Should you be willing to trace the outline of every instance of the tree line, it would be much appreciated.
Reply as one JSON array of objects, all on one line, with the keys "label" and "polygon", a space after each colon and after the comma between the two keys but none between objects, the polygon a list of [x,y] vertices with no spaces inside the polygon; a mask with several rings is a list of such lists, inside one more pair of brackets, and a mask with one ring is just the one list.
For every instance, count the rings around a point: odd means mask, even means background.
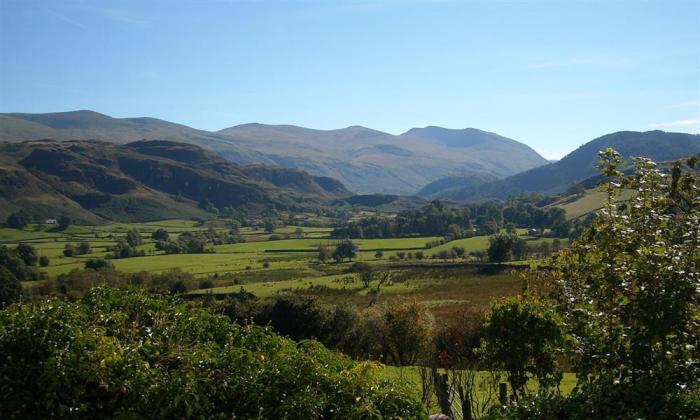
[{"label": "tree line", "polygon": [[335,237],[350,238],[383,238],[421,236],[443,236],[451,240],[478,235],[491,235],[508,226],[535,228],[541,233],[546,229],[552,229],[554,235],[560,237],[568,237],[573,226],[566,220],[565,210],[555,207],[544,209],[538,207],[531,202],[533,198],[526,196],[512,199],[505,202],[491,201],[459,208],[446,207],[439,200],[435,200],[421,209],[400,212],[395,217],[375,216],[349,221],[333,230],[331,235]]}]

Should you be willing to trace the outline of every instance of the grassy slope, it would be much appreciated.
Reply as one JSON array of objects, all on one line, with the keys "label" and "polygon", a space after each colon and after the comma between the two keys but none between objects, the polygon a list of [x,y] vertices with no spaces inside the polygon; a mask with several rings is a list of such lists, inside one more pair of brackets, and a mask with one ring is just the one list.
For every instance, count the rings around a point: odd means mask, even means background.
[{"label": "grassy slope", "polygon": [[[558,207],[564,209],[568,220],[576,219],[578,218],[599,210],[603,207],[607,196],[605,192],[595,188],[587,190],[581,197],[573,197],[571,196],[563,198],[549,205],[548,207]],[[624,193],[615,201],[623,201],[628,200],[632,194],[631,190]]]}]

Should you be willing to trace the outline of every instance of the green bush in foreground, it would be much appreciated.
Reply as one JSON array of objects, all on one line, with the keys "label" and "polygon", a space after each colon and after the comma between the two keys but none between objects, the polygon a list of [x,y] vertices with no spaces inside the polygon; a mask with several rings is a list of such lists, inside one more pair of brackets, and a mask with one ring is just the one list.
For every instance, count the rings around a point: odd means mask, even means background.
[{"label": "green bush in foreground", "polygon": [[22,417],[143,418],[199,417],[204,418],[425,418],[424,409],[401,384],[380,380],[372,374],[378,365],[371,363],[354,363],[343,355],[328,350],[315,341],[296,342],[283,338],[264,328],[230,323],[227,318],[201,309],[191,309],[173,297],[154,297],[141,289],[123,290],[99,287],[91,290],[76,304],[49,298],[41,304],[14,305],[0,312],[0,418]]}]

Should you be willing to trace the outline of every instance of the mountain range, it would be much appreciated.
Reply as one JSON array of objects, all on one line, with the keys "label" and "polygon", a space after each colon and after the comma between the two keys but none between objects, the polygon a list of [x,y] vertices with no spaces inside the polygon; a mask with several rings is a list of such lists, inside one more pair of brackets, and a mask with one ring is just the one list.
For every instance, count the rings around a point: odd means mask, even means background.
[{"label": "mountain range", "polygon": [[[612,146],[628,160],[635,156],[645,156],[657,161],[669,161],[700,153],[700,136],[659,131],[639,132],[626,131],[609,134],[590,141],[556,162],[548,162],[528,146],[497,134],[470,128],[458,130],[432,126],[411,129],[398,136],[359,126],[333,130],[318,130],[288,125],[245,124],[211,132],[153,118],[113,118],[90,110],[43,114],[0,114],[0,157],[2,173],[4,207],[8,209],[30,199],[35,192],[44,191],[66,209],[75,203],[94,216],[118,219],[128,217],[122,200],[151,200],[148,205],[138,206],[141,212],[150,207],[154,215],[169,209],[177,213],[199,214],[202,210],[190,204],[171,203],[172,195],[194,202],[207,198],[219,206],[243,204],[254,207],[269,203],[284,208],[300,206],[299,200],[309,200],[309,206],[324,202],[368,206],[374,205],[393,206],[411,204],[396,197],[415,194],[426,199],[440,198],[458,201],[487,198],[501,198],[524,192],[557,194],[572,184],[595,175],[599,151]],[[131,180],[137,186],[124,193],[116,194],[90,182],[60,178],[75,169],[70,162],[79,162],[80,168],[103,165],[97,172]],[[148,183],[165,173],[174,173],[172,167],[184,168],[198,176],[173,179],[174,185]],[[48,160],[37,166],[28,165],[38,154],[50,152],[57,161],[67,160],[59,175],[52,173]],[[128,173],[124,164],[131,159],[145,165],[146,158],[157,161],[151,174]],[[194,178],[215,189],[225,184],[227,193],[222,196],[192,191]],[[25,174],[29,170],[28,189],[32,194],[17,193],[17,180]],[[111,193],[109,199],[98,205],[84,197]],[[170,194],[163,199],[143,198],[156,193]],[[93,156],[103,156],[98,162]]]},{"label": "mountain range", "polygon": [[447,176],[474,174],[489,179],[500,179],[548,163],[545,159],[526,145],[499,135],[475,129],[456,130],[437,127],[414,128],[398,136],[363,127],[355,126],[334,130],[318,130],[286,125],[244,124],[213,132],[205,131],[153,118],[114,118],[92,111],[69,112],[38,114],[9,113],[0,115],[0,141],[12,142],[42,139],[69,140],[96,139],[122,144],[140,140],[167,140],[195,144],[212,151],[236,164],[263,163],[304,170],[313,175],[336,178],[354,193],[414,194],[428,183]]}]

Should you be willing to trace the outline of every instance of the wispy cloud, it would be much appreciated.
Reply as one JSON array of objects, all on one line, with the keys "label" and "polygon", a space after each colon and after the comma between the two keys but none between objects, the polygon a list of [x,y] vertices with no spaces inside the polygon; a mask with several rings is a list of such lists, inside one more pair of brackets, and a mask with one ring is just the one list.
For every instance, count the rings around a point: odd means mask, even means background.
[{"label": "wispy cloud", "polygon": [[149,23],[146,19],[140,16],[118,9],[92,5],[93,6],[83,6],[83,9],[88,12],[91,12],[103,18],[119,23],[130,25],[143,25]]},{"label": "wispy cloud", "polygon": [[595,53],[583,53],[569,56],[559,57],[543,57],[533,60],[524,67],[532,70],[545,69],[550,69],[587,66],[592,67],[616,68],[634,65],[644,58],[636,55],[608,52],[597,52]]},{"label": "wispy cloud", "polygon": [[542,69],[555,68],[575,66],[596,64],[597,60],[590,58],[567,58],[569,59],[547,60],[532,63],[527,66],[527,68],[532,69]]},{"label": "wispy cloud", "polygon": [[50,9],[44,9],[47,13],[60,20],[68,24],[81,29],[86,29],[86,26],[79,22],[63,14],[62,14]]},{"label": "wispy cloud", "polygon": [[647,127],[655,129],[665,128],[669,128],[686,127],[700,124],[700,117],[695,119],[686,119],[673,121],[669,122],[650,124]]},{"label": "wispy cloud", "polygon": [[667,106],[667,108],[696,108],[700,109],[700,100],[692,100],[688,101],[685,101],[673,104]]}]

